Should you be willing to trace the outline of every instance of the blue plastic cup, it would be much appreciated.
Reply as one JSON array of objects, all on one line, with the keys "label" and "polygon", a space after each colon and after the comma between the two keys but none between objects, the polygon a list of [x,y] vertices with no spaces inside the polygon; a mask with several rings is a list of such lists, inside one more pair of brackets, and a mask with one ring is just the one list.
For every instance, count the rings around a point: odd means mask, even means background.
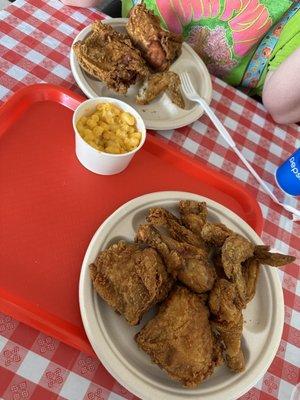
[{"label": "blue plastic cup", "polygon": [[296,152],[291,155],[282,165],[277,168],[275,176],[278,185],[283,191],[289,195],[294,196],[300,196],[300,147]]}]

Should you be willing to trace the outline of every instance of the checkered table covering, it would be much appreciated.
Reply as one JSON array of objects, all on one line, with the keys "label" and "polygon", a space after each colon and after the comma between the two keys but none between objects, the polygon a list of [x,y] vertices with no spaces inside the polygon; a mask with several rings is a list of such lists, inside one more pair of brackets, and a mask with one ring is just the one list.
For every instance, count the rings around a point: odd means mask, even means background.
[{"label": "checkered table covering", "polygon": [[[262,239],[276,249],[297,256],[297,262],[279,271],[285,299],[285,323],[282,339],[274,360],[265,376],[241,399],[248,400],[265,399],[296,400],[300,397],[299,376],[300,352],[300,295],[299,272],[300,224],[291,221],[290,215],[268,197],[232,151],[226,145],[205,115],[200,120],[191,125],[172,131],[157,132],[166,140],[173,143],[177,148],[193,157],[211,165],[244,184],[259,201],[265,220]],[[117,400],[136,398],[113,379],[98,360],[74,349],[5,315],[0,313],[0,399],[9,400],[34,399],[38,400],[59,399]],[[66,7],[56,0],[45,1],[39,0],[18,0],[0,13],[0,101],[4,101],[17,90],[27,85],[40,82],[54,83],[79,92],[71,73],[68,59],[71,44],[76,34],[93,20],[99,18],[100,13],[95,10]],[[256,102],[218,79],[213,78],[213,95],[212,106],[231,133],[238,146],[260,175],[283,201],[283,196],[276,187],[273,176],[274,169],[300,145],[300,130],[298,126],[276,126],[261,104]],[[300,201],[293,204],[300,207]]]}]

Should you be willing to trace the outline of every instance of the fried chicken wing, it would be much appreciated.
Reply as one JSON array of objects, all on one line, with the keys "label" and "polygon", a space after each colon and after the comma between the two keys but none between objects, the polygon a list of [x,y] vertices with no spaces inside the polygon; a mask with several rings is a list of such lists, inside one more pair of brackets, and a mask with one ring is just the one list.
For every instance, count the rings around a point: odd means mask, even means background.
[{"label": "fried chicken wing", "polygon": [[148,63],[154,70],[159,72],[166,71],[172,63],[181,53],[182,42],[183,40],[182,36],[170,32],[163,29],[160,25],[160,21],[158,17],[154,15],[152,11],[148,10],[144,4],[138,4],[131,10],[126,28],[129,35],[132,41],[141,51],[143,56]]},{"label": "fried chicken wing", "polygon": [[214,223],[206,222],[203,226],[203,227],[201,231],[201,236],[205,242],[218,247],[222,247],[225,241],[233,232],[224,225],[225,224],[219,223]]},{"label": "fried chicken wing", "polygon": [[267,246],[256,246],[254,250],[254,255],[257,260],[259,260],[261,264],[265,264],[270,266],[279,267],[289,264],[295,261],[296,258],[293,256],[286,255],[279,253],[274,253],[269,251],[271,247]]},{"label": "fried chicken wing", "polygon": [[198,293],[206,292],[212,288],[216,276],[214,268],[207,255],[202,249],[185,243],[179,242],[165,235],[161,235],[154,227],[149,224],[145,224],[138,227],[136,238],[139,242],[145,243],[157,250],[163,259],[169,272],[180,281],[193,290]]},{"label": "fried chicken wing", "polygon": [[168,274],[160,257],[154,249],[148,248],[141,250],[137,244],[133,244],[120,241],[100,253],[94,263],[90,265],[90,275],[95,289],[100,296],[112,307],[119,313],[123,315],[128,322],[132,325],[136,325],[144,314],[155,304],[163,300],[170,289],[173,282]]},{"label": "fried chicken wing", "polygon": [[222,261],[224,270],[226,275],[231,281],[235,283],[236,288],[239,295],[242,306],[245,307],[247,302],[246,293],[246,288],[245,281],[243,276],[242,267],[242,262],[253,256],[255,245],[248,240],[242,236],[238,234],[231,234],[225,241],[222,247]]},{"label": "fried chicken wing", "polygon": [[270,252],[270,246],[260,245],[255,245],[253,257],[248,258],[242,265],[242,271],[245,283],[246,295],[246,303],[250,302],[253,298],[255,294],[257,281],[260,269],[260,265],[263,264],[270,266],[279,267],[291,263],[295,260],[295,257],[282,254],[278,253],[274,253]]},{"label": "fried chicken wing", "polygon": [[207,211],[207,207],[205,202],[200,202],[189,200],[181,200],[179,203],[179,209],[181,217],[182,223],[189,229],[194,233],[200,237],[201,237],[201,232],[204,225],[206,221],[208,212]]},{"label": "fried chicken wing", "polygon": [[199,296],[182,287],[176,287],[169,295],[160,308],[156,316],[146,324],[144,328],[137,334],[135,339],[139,347],[149,355],[152,361],[160,366],[171,378],[180,382],[187,387],[195,387],[212,374],[216,366],[220,365],[222,361],[220,347],[214,336],[208,319],[209,313],[207,308],[202,302]]},{"label": "fried chicken wing", "polygon": [[250,302],[253,298],[255,294],[256,290],[256,286],[260,268],[260,264],[259,260],[254,257],[252,257],[248,259],[242,264],[242,269],[243,277],[245,284],[245,291],[246,303]]},{"label": "fried chicken wing", "polygon": [[92,33],[86,39],[77,42],[72,46],[80,66],[89,74],[105,83],[109,88],[121,94],[125,94],[130,85],[135,84],[137,80],[142,79],[148,76],[149,72],[148,68],[139,51],[132,44],[128,36],[115,31],[110,25],[102,23],[99,21],[92,24]]},{"label": "fried chicken wing", "polygon": [[171,213],[166,210],[167,209],[156,207],[158,208],[150,208],[147,219],[148,222],[156,226],[162,226],[167,228],[169,233],[173,239],[183,242],[187,243],[196,247],[198,247],[206,251],[208,256],[209,251],[204,242],[202,238],[197,235],[183,225],[181,225],[180,220]]},{"label": "fried chicken wing", "polygon": [[225,360],[228,367],[235,372],[243,371],[245,367],[245,361],[241,346],[241,341],[243,325],[243,319],[242,312],[239,306],[239,300],[237,296],[235,284],[230,282],[225,279],[218,279],[215,284],[209,295],[209,306],[210,310],[213,315],[212,324],[213,328],[217,331],[225,347]]},{"label": "fried chicken wing", "polygon": [[162,93],[165,92],[170,98],[172,102],[180,108],[185,109],[185,104],[180,88],[181,84],[179,76],[175,73],[171,71],[161,72],[162,73],[151,74],[144,82],[136,98],[136,102],[143,105],[148,104]]}]

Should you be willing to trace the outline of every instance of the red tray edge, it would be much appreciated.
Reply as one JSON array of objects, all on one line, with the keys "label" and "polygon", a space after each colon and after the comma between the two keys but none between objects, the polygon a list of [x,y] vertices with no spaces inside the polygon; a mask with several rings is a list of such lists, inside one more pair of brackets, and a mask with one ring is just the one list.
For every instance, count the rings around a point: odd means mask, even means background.
[{"label": "red tray edge", "polygon": [[[1,311],[36,329],[44,332],[79,350],[90,354],[94,353],[87,339],[79,338],[84,331],[77,327],[41,309],[35,304],[28,302],[24,309],[24,301],[12,296],[0,288],[0,307]],[[41,83],[28,86],[19,90],[9,98],[7,102],[0,106],[0,135],[10,123],[9,118],[1,118],[1,114],[10,112],[13,108],[15,117],[21,115],[32,102],[46,101],[47,100],[56,101],[73,110],[86,98],[69,90],[52,84]],[[258,203],[251,193],[239,183],[216,170],[197,159],[178,151],[174,145],[159,138],[152,132],[148,132],[149,141],[162,147],[164,151],[171,155],[176,155],[184,164],[188,164],[192,166],[194,170],[194,174],[204,166],[213,175],[219,180],[221,176],[225,183],[226,192],[230,197],[236,191],[242,194],[247,203],[243,205],[245,210],[248,210],[253,215],[252,222],[253,229],[260,235],[263,227],[263,222],[262,213]],[[65,326],[73,329],[77,334],[68,334],[67,338],[63,329]],[[22,98],[27,100],[22,107],[18,107],[18,104]],[[50,324],[44,322],[46,317]]]},{"label": "red tray edge", "polygon": [[[63,342],[79,350],[91,355],[94,355],[93,349],[90,345],[88,340],[85,335],[83,327],[81,329],[74,325],[52,314],[40,309],[38,306],[30,302],[22,301],[0,288],[0,308],[2,312],[8,315],[12,315],[17,320],[47,334],[54,337],[58,340]],[[66,337],[65,329],[72,333],[68,333],[68,337]],[[80,337],[84,336],[85,340]],[[24,302],[27,305],[24,307]]]},{"label": "red tray edge", "polygon": [[[197,159],[178,150],[174,144],[167,142],[162,138],[157,137],[153,131],[148,132],[148,141],[158,145],[167,153],[174,155],[181,160],[183,164],[188,164],[193,167],[194,175],[204,166],[218,181],[223,180],[225,189],[224,190],[229,196],[235,198],[234,193],[240,193],[244,199],[243,208],[246,214],[248,214],[251,221],[252,228],[260,235],[262,231],[264,221],[260,207],[257,201],[247,188],[243,187],[241,182],[227,176],[210,166]],[[6,114],[13,109],[15,114],[19,115],[33,102],[44,101],[49,100],[56,101],[73,110],[82,102],[87,99],[86,98],[68,89],[51,84],[41,83],[24,87],[12,95],[0,108],[0,135],[10,123],[9,118],[1,118],[2,113]],[[21,98],[23,100],[23,107],[19,106]],[[210,186],[214,186],[210,180]],[[28,100],[24,104],[24,99]]]}]

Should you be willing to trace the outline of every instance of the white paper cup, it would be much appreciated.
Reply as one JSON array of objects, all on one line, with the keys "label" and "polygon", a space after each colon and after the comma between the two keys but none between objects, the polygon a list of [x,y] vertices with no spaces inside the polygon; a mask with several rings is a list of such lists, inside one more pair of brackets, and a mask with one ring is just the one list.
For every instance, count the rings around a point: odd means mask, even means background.
[{"label": "white paper cup", "polygon": [[[146,129],[142,118],[136,110],[128,104],[117,99],[106,97],[99,97],[97,98],[89,99],[80,104],[74,112],[73,117],[73,126],[75,134],[75,150],[78,159],[83,166],[92,172],[103,175],[112,175],[122,172],[128,165],[136,152],[140,150],[144,143],[146,138]],[[80,135],[76,126],[79,119],[83,116],[88,116],[96,110],[96,106],[100,103],[111,103],[122,109],[122,110],[131,114],[135,117],[137,129],[141,134],[141,138],[139,146],[130,152],[122,154],[112,154],[99,151],[88,144]]]}]

